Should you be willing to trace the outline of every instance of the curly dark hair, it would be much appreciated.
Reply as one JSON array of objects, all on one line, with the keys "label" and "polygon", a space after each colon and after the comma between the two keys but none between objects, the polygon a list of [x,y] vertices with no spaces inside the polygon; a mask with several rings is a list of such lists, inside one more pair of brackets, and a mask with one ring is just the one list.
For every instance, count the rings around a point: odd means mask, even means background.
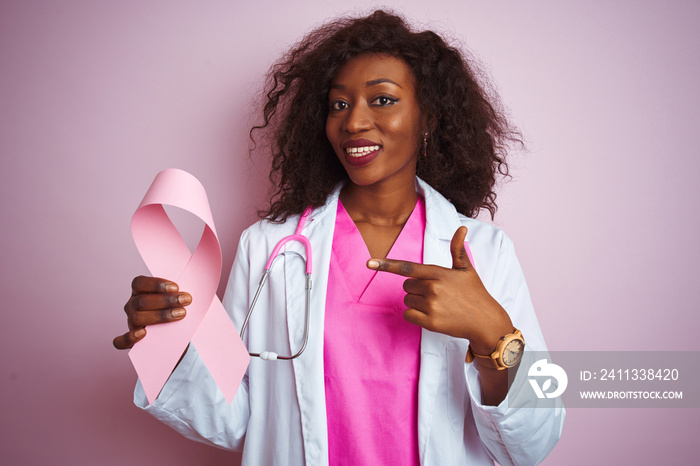
[{"label": "curly dark hair", "polygon": [[271,188],[269,209],[260,211],[259,215],[272,221],[281,222],[311,206],[322,206],[337,184],[348,177],[325,135],[325,122],[329,111],[328,94],[331,82],[340,67],[356,56],[367,53],[389,54],[405,61],[413,72],[419,105],[429,125],[427,157],[418,157],[417,174],[452,203],[458,211],[470,217],[476,216],[482,208],[488,210],[493,218],[497,208],[494,188],[499,175],[507,176],[506,150],[511,142],[521,143],[518,132],[510,126],[496,93],[482,84],[482,73],[458,48],[448,45],[442,37],[431,31],[414,32],[402,17],[379,10],[365,17],[337,19],[314,30],[297,43],[268,73],[262,113],[263,123],[252,128],[249,134],[252,140],[256,130],[265,130],[265,140],[271,151]]}]

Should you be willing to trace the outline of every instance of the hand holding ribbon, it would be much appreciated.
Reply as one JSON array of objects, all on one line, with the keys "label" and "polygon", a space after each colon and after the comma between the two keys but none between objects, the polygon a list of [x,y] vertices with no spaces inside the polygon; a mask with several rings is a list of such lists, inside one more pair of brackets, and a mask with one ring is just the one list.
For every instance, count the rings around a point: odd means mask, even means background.
[{"label": "hand holding ribbon", "polygon": [[[146,265],[154,276],[167,277],[170,281],[137,277],[132,286],[135,291],[152,289],[153,295],[139,294],[137,300],[165,301],[144,304],[152,314],[139,313],[140,322],[132,322],[136,319],[130,316],[130,329],[134,324],[146,325],[160,321],[170,321],[165,325],[149,325],[148,337],[135,343],[129,354],[148,399],[152,403],[158,395],[189,344],[193,344],[228,402],[232,401],[250,360],[247,350],[216,294],[221,272],[221,252],[206,193],[197,179],[183,170],[167,169],[158,174],[132,218],[132,235]],[[205,224],[201,240],[192,254],[165,211],[163,205],[178,207],[199,217]],[[139,339],[139,330],[115,338],[115,346],[128,345],[128,339]],[[181,305],[188,305],[186,318],[182,317]],[[189,292],[180,294],[178,285]]]}]

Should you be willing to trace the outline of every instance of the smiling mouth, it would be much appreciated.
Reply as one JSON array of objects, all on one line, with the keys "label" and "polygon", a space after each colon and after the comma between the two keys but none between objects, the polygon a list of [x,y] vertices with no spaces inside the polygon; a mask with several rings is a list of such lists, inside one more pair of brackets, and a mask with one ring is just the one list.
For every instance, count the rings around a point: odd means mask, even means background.
[{"label": "smiling mouth", "polygon": [[371,146],[353,147],[349,147],[345,148],[345,153],[351,157],[355,157],[357,158],[365,156],[371,153],[379,150],[381,146],[377,145],[373,145]]}]

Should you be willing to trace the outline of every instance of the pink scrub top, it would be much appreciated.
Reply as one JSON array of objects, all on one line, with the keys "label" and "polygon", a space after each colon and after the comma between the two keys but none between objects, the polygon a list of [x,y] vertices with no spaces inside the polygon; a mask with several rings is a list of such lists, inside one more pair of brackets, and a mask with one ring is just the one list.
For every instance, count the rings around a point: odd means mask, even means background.
[{"label": "pink scrub top", "polygon": [[[404,320],[404,277],[388,273],[379,273],[365,267],[370,255],[362,236],[339,200],[333,241],[328,283],[324,335],[324,365],[330,465],[419,465],[417,421],[421,328]],[[422,263],[425,210],[423,200],[419,197],[416,207],[407,221],[387,257]]]}]

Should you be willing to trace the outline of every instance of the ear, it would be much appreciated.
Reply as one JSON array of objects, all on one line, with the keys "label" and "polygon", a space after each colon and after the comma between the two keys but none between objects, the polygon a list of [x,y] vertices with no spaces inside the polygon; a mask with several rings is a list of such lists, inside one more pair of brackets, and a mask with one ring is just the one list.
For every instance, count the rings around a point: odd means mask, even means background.
[{"label": "ear", "polygon": [[422,117],[421,134],[429,133],[429,135],[434,133],[437,127],[437,118],[433,115],[428,115],[424,113]]}]

